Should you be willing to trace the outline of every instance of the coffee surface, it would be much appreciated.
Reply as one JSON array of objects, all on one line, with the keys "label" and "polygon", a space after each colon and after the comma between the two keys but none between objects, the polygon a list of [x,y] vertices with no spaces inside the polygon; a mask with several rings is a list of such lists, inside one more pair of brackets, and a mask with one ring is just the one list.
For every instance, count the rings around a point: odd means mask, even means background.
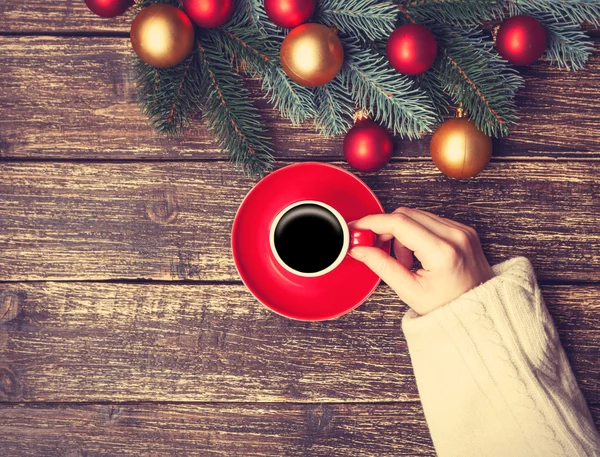
[{"label": "coffee surface", "polygon": [[343,230],[337,218],[328,210],[321,206],[313,204],[303,204],[289,210],[280,220],[275,230],[274,239],[275,248],[279,256],[286,265],[295,270],[304,273],[314,273],[324,270],[334,263],[340,254],[344,242]]}]

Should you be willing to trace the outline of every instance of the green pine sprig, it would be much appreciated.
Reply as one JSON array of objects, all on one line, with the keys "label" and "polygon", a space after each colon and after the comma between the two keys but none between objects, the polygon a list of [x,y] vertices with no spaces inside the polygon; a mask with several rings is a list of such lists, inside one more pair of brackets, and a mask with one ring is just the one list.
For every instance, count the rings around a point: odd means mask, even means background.
[{"label": "green pine sprig", "polygon": [[341,72],[343,80],[358,108],[371,114],[374,120],[381,123],[396,134],[412,139],[419,138],[425,133],[431,131],[438,118],[435,108],[427,94],[420,89],[414,80],[406,76],[398,74],[389,64],[386,58],[372,51],[361,46],[360,41],[349,39],[343,41],[346,54],[345,62]]},{"label": "green pine sprig", "polygon": [[352,116],[355,111],[355,106],[351,98],[349,97],[347,87],[339,75],[329,83],[314,89],[314,93],[316,109],[314,120],[314,124],[320,133],[327,137],[340,135],[345,133],[352,125]]},{"label": "green pine sprig", "polygon": [[579,25],[585,23],[590,23],[596,27],[600,27],[600,0],[506,0],[510,16],[522,14],[526,14],[534,16],[541,15],[550,15],[556,23],[569,23]]},{"label": "green pine sprig", "polygon": [[314,19],[318,22],[328,26],[333,25],[342,33],[372,40],[385,39],[393,32],[398,18],[398,7],[392,1],[368,0],[320,0]]},{"label": "green pine sprig", "polygon": [[440,53],[439,57],[430,71],[454,104],[462,103],[468,114],[475,122],[480,130],[491,136],[501,137],[508,135],[510,127],[514,126],[518,118],[516,105],[514,99],[517,92],[524,84],[522,77],[505,61],[495,51],[492,41],[482,31],[458,29],[450,27],[436,29]]},{"label": "green pine sprig", "polygon": [[198,69],[204,76],[204,86],[203,113],[209,130],[214,133],[217,143],[228,153],[233,164],[247,174],[261,176],[271,168],[272,158],[272,149],[265,128],[261,122],[259,113],[253,105],[248,92],[244,87],[240,76],[231,71],[231,64],[220,51],[213,41],[206,39],[198,39]]},{"label": "green pine sprig", "polygon": [[483,22],[497,19],[503,16],[504,6],[502,0],[448,0],[444,1],[436,0],[402,0],[399,6],[403,12],[405,17],[408,16],[408,20],[423,24],[452,24],[456,26],[469,26],[471,27],[479,25]]},{"label": "green pine sprig", "polygon": [[172,135],[180,135],[189,124],[194,115],[202,109],[203,84],[202,75],[197,69],[198,63],[198,54],[194,52],[178,65],[170,68],[157,68],[145,63],[138,58],[134,58],[134,72],[137,84],[137,99],[143,113],[149,117],[154,128],[158,133]]}]

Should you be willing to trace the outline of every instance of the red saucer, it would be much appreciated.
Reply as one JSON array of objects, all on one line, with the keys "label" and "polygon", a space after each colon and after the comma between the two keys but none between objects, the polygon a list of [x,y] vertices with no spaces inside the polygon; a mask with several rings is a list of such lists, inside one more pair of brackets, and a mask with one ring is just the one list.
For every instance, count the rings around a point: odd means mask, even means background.
[{"label": "red saucer", "polygon": [[[269,233],[271,223],[278,213],[289,205],[302,200],[314,200],[321,201],[337,209],[347,222],[372,214],[383,213],[383,208],[374,193],[356,176],[336,166],[321,163],[310,162],[296,164],[279,169],[261,180],[247,195],[236,214],[232,231],[232,248],[235,264],[244,283],[257,299],[273,311],[290,318],[310,321],[332,319],[347,313],[364,302],[379,284],[381,279],[363,264],[347,256],[336,270],[319,277],[305,278],[289,273],[278,264],[270,250]],[[389,252],[389,242],[382,248]]]}]

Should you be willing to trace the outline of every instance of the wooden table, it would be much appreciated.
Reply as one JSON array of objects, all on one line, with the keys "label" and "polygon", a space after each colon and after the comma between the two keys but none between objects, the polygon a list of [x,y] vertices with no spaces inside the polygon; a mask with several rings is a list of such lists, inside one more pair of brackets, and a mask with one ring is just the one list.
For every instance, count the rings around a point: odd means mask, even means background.
[{"label": "wooden table", "polygon": [[[179,140],[156,136],[134,102],[127,18],[108,20],[92,16],[81,1],[3,0],[0,6],[0,448],[1,456],[160,456],[434,456],[400,325],[406,306],[384,285],[357,311],[332,322],[300,323],[279,317],[258,304],[240,282],[231,257],[229,234],[237,206],[256,182],[234,172],[199,121]],[[594,37],[595,52],[585,72],[562,72],[542,62],[526,70],[527,88],[518,97],[522,118],[510,139],[497,142],[493,161],[480,178],[459,182],[442,177],[428,158],[428,141],[398,141],[392,164],[377,174],[358,174],[373,188],[389,212],[401,205],[417,206],[476,226],[493,263],[521,254],[532,259],[573,369],[597,422],[600,417],[600,39]],[[323,139],[309,126],[293,127],[259,100],[277,149],[277,168],[297,161],[316,160],[346,165],[341,158],[341,139]],[[250,84],[258,99],[258,84]]]}]

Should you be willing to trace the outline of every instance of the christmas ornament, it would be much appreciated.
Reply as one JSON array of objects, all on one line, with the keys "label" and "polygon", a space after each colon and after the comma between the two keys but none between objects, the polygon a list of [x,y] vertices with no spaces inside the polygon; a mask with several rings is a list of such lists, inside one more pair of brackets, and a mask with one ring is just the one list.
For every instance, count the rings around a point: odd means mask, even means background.
[{"label": "christmas ornament", "polygon": [[389,61],[393,68],[399,72],[406,75],[415,75],[420,74],[428,70],[433,64],[437,55],[437,42],[433,34],[426,28],[420,25],[414,24],[407,24],[399,27],[391,34],[387,42],[386,53]]},{"label": "christmas ornament", "polygon": [[460,108],[456,117],[448,120],[441,125],[433,135],[430,146],[432,158],[437,168],[443,173],[451,178],[460,179],[473,177],[480,173],[487,165],[492,155],[492,139],[477,128],[475,122],[465,117],[463,112]]},{"label": "christmas ornament", "polygon": [[134,4],[134,0],[85,0],[86,5],[91,11],[99,16],[109,18],[118,16],[124,13],[128,8]]},{"label": "christmas ornament", "polygon": [[192,23],[185,13],[174,6],[167,4],[154,4],[145,8],[137,15],[132,24],[130,35],[133,48],[140,59],[146,63],[159,68],[171,67],[183,61],[190,53],[194,44],[194,31]]},{"label": "christmas ornament", "polygon": [[339,72],[343,63],[344,53],[342,45],[335,31],[323,25],[314,23],[308,23],[296,27],[287,35],[282,44],[280,52],[280,58],[282,66],[287,75],[298,84],[309,87],[321,86],[332,80]]},{"label": "christmas ornament", "polygon": [[265,10],[270,20],[280,27],[285,28],[293,28],[307,21],[314,13],[316,5],[316,0],[264,0],[264,6]]},{"label": "christmas ornament", "polygon": [[216,28],[226,23],[231,17],[233,13],[235,5],[235,0],[183,0],[183,8],[194,23],[203,28]]},{"label": "christmas ornament", "polygon": [[496,38],[496,46],[498,51],[502,57],[514,65],[524,66],[532,64],[542,56],[546,48],[547,35],[545,30],[541,23],[532,17],[528,16],[514,16],[503,22],[498,31]]},{"label": "christmas ornament", "polygon": [[392,139],[388,131],[383,127],[368,119],[361,119],[348,132],[344,140],[343,147],[344,155],[351,166],[360,171],[369,172],[377,171],[387,164],[391,157],[394,148]]}]

